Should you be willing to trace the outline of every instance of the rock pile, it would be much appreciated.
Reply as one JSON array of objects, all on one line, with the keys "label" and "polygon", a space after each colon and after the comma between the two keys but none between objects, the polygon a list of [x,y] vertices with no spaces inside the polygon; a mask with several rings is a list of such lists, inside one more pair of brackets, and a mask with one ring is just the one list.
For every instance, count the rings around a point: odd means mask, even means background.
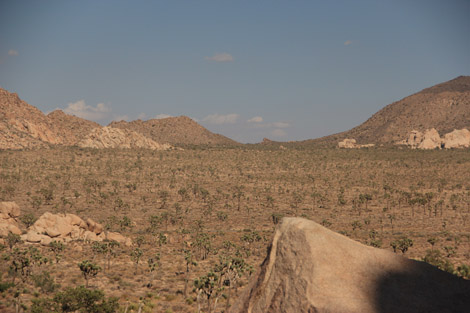
[{"label": "rock pile", "polygon": [[20,215],[20,209],[15,202],[0,202],[0,239],[0,240],[4,241],[1,238],[6,238],[10,232],[14,234],[21,235],[21,230],[18,225],[17,219]]},{"label": "rock pile", "polygon": [[114,240],[129,247],[132,243],[131,240],[118,233],[112,232],[105,232],[103,226],[89,218],[85,221],[76,215],[72,214],[54,214],[46,212],[30,227],[25,235],[22,235],[22,239],[27,242],[34,243],[40,243],[47,246],[52,240],[58,240],[66,242],[73,240],[99,241],[108,240]]},{"label": "rock pile", "polygon": [[284,218],[276,230],[270,250],[257,275],[231,309],[232,313],[245,312],[251,313],[298,312],[334,313],[345,312],[351,313],[416,312],[466,312],[470,306],[470,282],[445,272],[425,263],[407,259],[392,252],[363,245],[339,234],[331,231],[309,220],[298,218]]},{"label": "rock pile", "polygon": [[444,135],[444,139],[443,140],[445,149],[446,148],[466,148],[470,147],[470,131],[464,128],[464,129],[459,130],[455,130],[451,132]]},{"label": "rock pile", "polygon": [[77,144],[79,147],[100,149],[107,148],[146,148],[154,150],[167,150],[172,147],[168,144],[160,144],[140,134],[130,130],[111,127],[94,128],[86,137]]},{"label": "rock pile", "polygon": [[444,148],[448,149],[457,148],[466,148],[470,147],[470,131],[466,129],[455,130],[451,132],[444,135],[442,139],[436,129],[432,128],[425,131],[424,134],[422,132],[414,130],[409,134],[408,138],[400,142],[397,142],[397,144],[404,145],[408,146],[413,149],[439,149]]},{"label": "rock pile", "polygon": [[355,139],[344,139],[344,140],[338,143],[338,147],[341,148],[346,148],[350,149],[357,148],[366,148],[373,147],[376,145],[372,144],[365,144],[361,145],[357,144]]}]

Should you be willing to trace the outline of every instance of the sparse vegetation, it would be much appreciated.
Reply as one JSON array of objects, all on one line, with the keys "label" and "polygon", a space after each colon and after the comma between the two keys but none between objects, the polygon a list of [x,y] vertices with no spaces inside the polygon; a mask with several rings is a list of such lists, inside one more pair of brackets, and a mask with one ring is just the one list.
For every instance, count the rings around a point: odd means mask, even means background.
[{"label": "sparse vegetation", "polygon": [[9,308],[25,306],[24,312],[65,312],[61,306],[74,290],[104,310],[135,312],[141,308],[142,312],[195,312],[199,306],[201,311],[220,312],[227,309],[239,295],[239,289],[246,284],[252,270],[256,271],[263,259],[274,229],[284,216],[302,216],[362,243],[396,252],[410,258],[422,260],[468,280],[470,236],[467,223],[470,218],[470,184],[465,174],[470,165],[469,151],[416,151],[387,148],[364,150],[344,150],[301,147],[293,148],[286,144],[287,150],[280,150],[273,146],[250,146],[229,149],[202,147],[174,151],[126,150],[97,150],[73,148],[55,148],[37,151],[0,151],[0,189],[13,186],[7,197],[20,205],[23,230],[45,212],[72,213],[84,218],[90,217],[103,225],[106,232],[117,231],[132,239],[133,246],[119,245],[114,241],[90,242],[76,240],[64,243],[57,240],[48,246],[34,245],[37,250],[29,250],[18,235],[9,234],[5,239],[2,252],[0,290],[3,305]]}]

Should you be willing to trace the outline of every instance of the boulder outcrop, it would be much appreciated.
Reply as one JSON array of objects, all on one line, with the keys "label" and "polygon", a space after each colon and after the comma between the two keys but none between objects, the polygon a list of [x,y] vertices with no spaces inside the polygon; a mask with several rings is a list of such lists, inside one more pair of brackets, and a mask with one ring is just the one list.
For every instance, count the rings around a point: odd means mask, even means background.
[{"label": "boulder outcrop", "polygon": [[34,243],[40,243],[47,246],[52,240],[58,240],[67,242],[73,240],[99,241],[108,240],[114,240],[127,246],[131,245],[132,241],[128,238],[118,233],[110,232],[105,232],[103,226],[89,218],[85,221],[76,215],[72,214],[54,214],[46,212],[29,228],[27,233],[22,236],[22,239],[27,242]]},{"label": "boulder outcrop", "polygon": [[448,149],[455,148],[466,148],[470,147],[470,131],[464,128],[465,129],[455,130],[449,133],[445,134],[443,141],[444,145],[444,148]]},{"label": "boulder outcrop", "polygon": [[447,273],[425,263],[407,259],[392,252],[363,245],[348,238],[327,229],[309,220],[298,218],[284,218],[276,230],[268,255],[257,274],[239,299],[231,308],[230,312],[266,313],[283,312],[350,313],[429,312],[466,312],[470,306],[470,282]]},{"label": "boulder outcrop", "polygon": [[418,143],[417,148],[420,149],[430,150],[435,149],[440,149],[441,147],[441,143],[442,141],[439,134],[436,129],[432,128],[425,131],[425,132],[420,143]]},{"label": "boulder outcrop", "polygon": [[160,144],[140,134],[130,130],[111,127],[94,128],[86,137],[77,144],[79,147],[100,149],[107,148],[145,148],[155,150],[167,150],[172,147],[168,144]]},{"label": "boulder outcrop", "polygon": [[338,147],[341,148],[353,149],[356,148],[368,148],[373,147],[376,145],[374,144],[362,144],[364,145],[357,144],[355,139],[344,139],[344,140],[338,143]]},{"label": "boulder outcrop", "polygon": [[0,238],[6,238],[10,232],[14,234],[21,235],[22,231],[19,227],[16,219],[20,216],[20,209],[18,205],[14,202],[0,202]]},{"label": "boulder outcrop", "polygon": [[435,128],[430,128],[432,129],[428,129],[423,133],[420,131],[415,130],[411,131],[407,138],[401,142],[397,142],[396,144],[408,146],[413,149],[426,149],[424,150],[440,149],[442,144],[442,140],[439,134]]}]

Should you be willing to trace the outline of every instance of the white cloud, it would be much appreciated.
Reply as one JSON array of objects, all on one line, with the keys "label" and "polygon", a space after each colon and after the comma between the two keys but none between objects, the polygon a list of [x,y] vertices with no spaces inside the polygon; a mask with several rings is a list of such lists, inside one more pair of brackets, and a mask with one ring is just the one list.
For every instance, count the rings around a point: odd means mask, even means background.
[{"label": "white cloud", "polygon": [[107,106],[107,105],[103,103],[99,103],[94,107],[86,104],[84,100],[80,100],[73,103],[68,103],[68,107],[63,110],[65,113],[75,115],[75,116],[90,120],[101,120],[109,116],[110,111],[111,113],[111,108]]},{"label": "white cloud", "polygon": [[288,134],[282,129],[273,129],[275,130],[271,131],[271,135],[275,137],[284,137]]},{"label": "white cloud", "polygon": [[250,126],[250,127],[258,129],[273,128],[286,128],[290,127],[290,124],[286,122],[279,122],[267,123],[263,123],[259,122],[261,123],[255,123]]},{"label": "white cloud", "polygon": [[260,116],[256,116],[246,121],[249,123],[261,123],[263,122],[263,118]]},{"label": "white cloud", "polygon": [[137,117],[137,119],[144,120],[148,117],[147,116],[146,113],[140,113]]},{"label": "white cloud", "polygon": [[233,114],[229,114],[223,115],[215,114],[209,115],[202,119],[203,122],[207,122],[213,124],[219,124],[217,125],[224,124],[232,124],[236,123],[239,117],[239,114],[237,114],[231,113]]},{"label": "white cloud", "polygon": [[205,57],[206,60],[218,62],[232,62],[234,59],[232,55],[228,53],[216,53],[211,57]]},{"label": "white cloud", "polygon": [[289,123],[283,122],[274,122],[276,123],[272,123],[272,127],[273,126],[277,128],[286,128],[290,126]]},{"label": "white cloud", "polygon": [[117,115],[119,116],[115,116],[113,119],[113,121],[129,121],[130,119],[128,115]]},{"label": "white cloud", "polygon": [[352,41],[350,40],[348,40],[344,42],[344,45],[347,46],[352,44]]},{"label": "white cloud", "polygon": [[159,114],[155,116],[155,119],[162,119],[172,117],[172,115],[164,114]]},{"label": "white cloud", "polygon": [[17,50],[14,50],[12,49],[8,51],[8,55],[11,56],[18,56],[19,54]]}]

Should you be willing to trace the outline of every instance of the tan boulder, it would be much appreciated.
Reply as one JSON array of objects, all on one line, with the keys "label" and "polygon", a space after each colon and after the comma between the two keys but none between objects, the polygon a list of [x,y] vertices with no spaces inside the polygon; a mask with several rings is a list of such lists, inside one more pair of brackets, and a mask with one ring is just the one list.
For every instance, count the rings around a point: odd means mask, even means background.
[{"label": "tan boulder", "polygon": [[88,226],[88,230],[93,232],[98,235],[103,232],[103,226],[100,224],[94,221],[90,218],[89,217],[86,221],[86,222]]},{"label": "tan boulder", "polygon": [[423,138],[424,134],[421,132],[416,130],[412,130],[408,136],[404,141],[396,143],[406,145],[412,148],[412,149],[416,149],[418,146],[423,140]]},{"label": "tan boulder", "polygon": [[12,233],[17,235],[21,235],[22,233],[21,229],[13,223],[8,221],[9,220],[0,220],[0,237],[4,237],[3,238],[7,237],[9,233]]},{"label": "tan boulder", "polygon": [[7,237],[10,232],[17,235],[21,235],[23,233],[19,227],[17,221],[16,223],[16,219],[20,214],[20,210],[18,205],[14,202],[0,202],[0,237]]},{"label": "tan boulder", "polygon": [[[54,214],[46,212],[30,227],[28,233],[24,237],[26,241],[35,243],[40,242],[45,245],[49,244],[52,240],[59,240],[65,242],[69,242],[73,240],[100,241],[106,240],[107,236],[103,230],[103,226],[89,218],[85,221],[76,215],[72,214]],[[112,239],[109,240],[115,240],[126,245],[131,245],[132,241],[118,233],[109,233]],[[9,229],[4,232],[8,234]],[[20,235],[22,231],[18,229]],[[0,220],[0,222],[6,220]]]},{"label": "tan boulder", "polygon": [[20,216],[20,209],[18,205],[14,202],[0,202],[0,216],[5,219],[8,218],[16,218]]},{"label": "tan boulder", "polygon": [[40,234],[37,233],[37,232],[30,230],[29,232],[22,236],[22,240],[32,243],[39,243],[44,238],[42,237],[47,237],[47,236]]},{"label": "tan boulder", "polygon": [[433,149],[440,149],[441,147],[441,143],[442,141],[439,134],[436,129],[433,128],[431,129],[426,130],[422,137],[422,140],[417,146],[418,149],[424,149],[428,150]]},{"label": "tan boulder", "polygon": [[132,244],[132,242],[130,238],[126,237],[119,233],[115,232],[107,232],[106,235],[106,239],[111,241],[115,241],[121,244],[123,244],[127,246],[131,246]]},{"label": "tan boulder", "polygon": [[338,147],[341,148],[356,148],[356,140],[354,139],[344,139],[344,140],[338,143]]},{"label": "tan boulder", "polygon": [[83,228],[87,228],[87,223],[81,219],[81,218],[74,214],[67,213],[65,217],[68,223],[73,226],[78,226]]},{"label": "tan boulder", "polygon": [[296,218],[284,218],[276,230],[268,255],[258,272],[236,303],[229,310],[233,313],[262,313],[293,312],[306,313],[310,312],[323,313],[369,313],[398,312],[402,313],[421,312],[433,313],[442,312],[467,312],[470,305],[470,282],[440,270],[426,263],[410,260],[392,252],[363,245],[306,219]]},{"label": "tan boulder", "polygon": [[444,139],[443,140],[445,149],[458,148],[466,148],[470,147],[470,131],[464,128],[464,129],[459,130],[455,130],[451,132],[444,135]]},{"label": "tan boulder", "polygon": [[53,240],[53,239],[47,236],[44,236],[41,240],[41,245],[46,246],[48,246]]},{"label": "tan boulder", "polygon": [[102,241],[102,238],[101,238],[95,234],[97,233],[90,231],[85,231],[83,235],[83,239],[87,241]]},{"label": "tan boulder", "polygon": [[57,237],[65,237],[69,235],[72,231],[72,226],[69,222],[65,215],[61,214],[53,214],[46,211],[31,227],[31,229],[41,234],[46,234],[52,238]]}]

